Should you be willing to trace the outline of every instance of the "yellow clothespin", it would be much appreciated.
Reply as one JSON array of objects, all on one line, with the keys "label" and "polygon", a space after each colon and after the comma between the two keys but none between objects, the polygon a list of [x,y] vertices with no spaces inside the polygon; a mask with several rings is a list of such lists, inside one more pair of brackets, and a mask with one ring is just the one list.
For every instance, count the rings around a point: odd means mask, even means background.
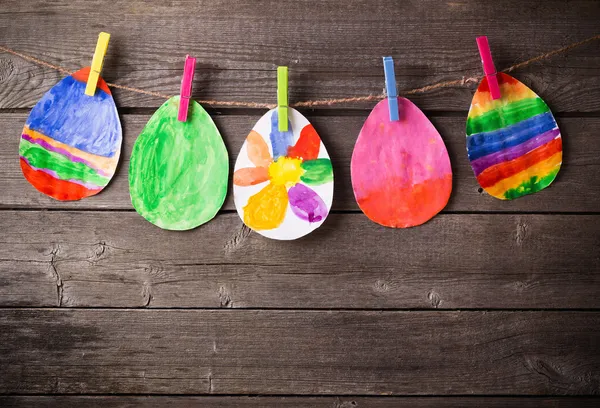
[{"label": "yellow clothespin", "polygon": [[98,80],[102,69],[104,58],[106,54],[110,37],[110,34],[104,32],[100,32],[99,36],[95,51],[92,62],[91,67],[86,86],[85,94],[89,96],[94,96],[96,89]]}]

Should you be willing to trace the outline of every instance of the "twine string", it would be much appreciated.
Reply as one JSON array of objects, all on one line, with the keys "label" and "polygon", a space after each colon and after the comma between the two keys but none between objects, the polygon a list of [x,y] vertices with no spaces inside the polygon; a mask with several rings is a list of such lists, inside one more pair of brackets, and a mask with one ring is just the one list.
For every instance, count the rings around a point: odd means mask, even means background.
[{"label": "twine string", "polygon": [[[289,105],[293,107],[307,107],[328,106],[361,102],[371,102],[380,100],[386,97],[384,93],[360,96],[356,96],[341,98],[300,101]],[[573,49],[594,41],[600,40],[600,34],[599,34],[540,55],[510,66],[500,72],[510,73],[515,70],[569,51]],[[463,86],[473,83],[478,83],[484,76],[477,76],[447,81],[443,81],[418,88],[409,89],[400,93],[404,95],[412,95],[425,93],[436,89]],[[258,102],[240,101],[196,100],[199,104],[216,107],[236,107],[270,109],[276,107],[276,104],[271,104]],[[0,45],[0,50],[19,57],[23,59],[54,70],[67,75],[74,73],[65,68],[45,61],[30,55],[22,53]],[[112,83],[106,83],[110,87],[164,99],[170,99],[169,95],[158,92],[150,91],[134,87]]]}]

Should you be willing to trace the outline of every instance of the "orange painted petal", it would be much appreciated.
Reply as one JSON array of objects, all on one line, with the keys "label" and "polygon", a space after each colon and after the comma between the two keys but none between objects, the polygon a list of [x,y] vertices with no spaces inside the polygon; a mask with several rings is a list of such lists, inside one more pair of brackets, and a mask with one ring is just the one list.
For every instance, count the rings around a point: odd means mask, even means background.
[{"label": "orange painted petal", "polygon": [[249,186],[258,184],[269,180],[268,168],[262,167],[256,167],[254,168],[243,168],[235,171],[233,179],[234,184],[238,186]]},{"label": "orange painted petal", "polygon": [[268,146],[260,134],[253,130],[252,130],[247,137],[247,152],[249,158],[255,166],[260,167],[267,167],[272,162],[272,158],[269,152]]},{"label": "orange painted petal", "polygon": [[249,199],[247,205],[243,208],[244,212],[244,223],[254,230],[268,230],[277,228],[283,223],[288,205],[288,195],[286,187],[283,185],[270,184]]},{"label": "orange painted petal", "polygon": [[288,150],[288,157],[297,158],[301,158],[304,160],[315,160],[318,156],[321,141],[316,131],[312,125],[308,123],[302,130],[299,138],[295,146],[290,147]]}]

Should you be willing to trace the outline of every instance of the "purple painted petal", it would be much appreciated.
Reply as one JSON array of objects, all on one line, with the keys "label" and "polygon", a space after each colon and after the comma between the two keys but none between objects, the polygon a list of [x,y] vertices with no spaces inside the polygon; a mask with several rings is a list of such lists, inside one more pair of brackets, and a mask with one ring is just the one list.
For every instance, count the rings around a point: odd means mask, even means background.
[{"label": "purple painted petal", "polygon": [[328,213],[328,209],[326,205],[316,192],[302,184],[299,183],[289,189],[288,193],[289,203],[295,215],[301,219],[310,222],[310,223],[323,221]]}]

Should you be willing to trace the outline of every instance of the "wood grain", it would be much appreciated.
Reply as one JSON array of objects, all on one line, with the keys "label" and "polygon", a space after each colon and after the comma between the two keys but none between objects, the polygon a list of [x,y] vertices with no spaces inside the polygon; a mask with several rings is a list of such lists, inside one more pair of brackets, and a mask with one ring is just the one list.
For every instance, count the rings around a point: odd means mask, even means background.
[{"label": "wood grain", "polygon": [[[558,120],[563,136],[564,152],[563,165],[557,179],[550,187],[538,193],[510,201],[499,200],[479,191],[479,186],[468,161],[465,144],[464,117],[431,117],[447,145],[453,169],[453,193],[445,211],[478,212],[494,211],[511,212],[523,211],[532,212],[597,212],[600,208],[600,146],[600,118],[564,118]],[[125,115],[122,119],[124,130],[124,145],[121,162],[113,179],[107,188],[97,196],[74,202],[59,202],[40,193],[29,184],[22,175],[18,160],[19,136],[27,116],[23,114],[2,114],[0,118],[0,128],[3,136],[0,140],[0,160],[4,165],[0,167],[0,208],[113,209],[132,209],[128,188],[127,174],[132,145],[150,116],[146,115]],[[350,174],[350,161],[356,138],[367,115],[363,114],[357,116],[308,116],[324,141],[334,165],[335,184],[333,211],[358,211],[351,185]],[[246,136],[260,116],[226,116],[216,115],[215,119],[228,148],[232,168]],[[235,209],[231,187],[223,210]]]},{"label": "wood grain", "polygon": [[457,395],[474,394],[591,395],[600,392],[600,356],[590,351],[600,339],[600,315],[596,312],[391,312],[266,311],[85,310],[0,309],[0,393],[51,393],[260,394]]},{"label": "wood grain", "polygon": [[591,397],[544,397],[540,398],[522,397],[379,397],[274,397],[192,396],[73,396],[0,396],[0,406],[7,408],[53,408],[58,406],[62,408],[161,408],[165,407],[176,408],[184,408],[200,406],[207,408],[228,408],[232,407],[263,408],[275,407],[280,408],[364,408],[426,408],[434,406],[438,408],[534,408],[538,407],[555,408],[597,408],[598,399]]},{"label": "wood grain", "polygon": [[[566,2],[559,0],[525,3],[517,0],[479,1],[346,1],[341,7],[338,1],[320,1],[317,6],[310,0],[291,0],[256,2],[219,0],[189,1],[135,0],[112,2],[109,9],[102,1],[77,0],[29,3],[16,0],[4,0],[0,17],[0,36],[3,45],[74,70],[89,65],[99,30],[112,34],[103,74],[108,81],[169,94],[178,94],[185,54],[198,57],[193,98],[275,103],[276,65],[290,65],[290,102],[381,93],[384,86],[381,55],[393,55],[396,61],[396,74],[400,91],[449,80],[476,77],[482,73],[474,37],[485,33],[489,36],[497,68],[502,69],[511,65],[598,34],[599,2],[581,0]],[[541,95],[556,112],[600,112],[600,41],[520,70],[514,74]],[[7,54],[0,54],[0,108],[31,107],[62,75]],[[465,86],[439,90],[412,98],[420,107],[429,110],[467,111],[476,83]],[[163,100],[129,92],[115,91],[120,107],[157,107]],[[356,105],[366,109],[373,104]]]},{"label": "wood grain", "polygon": [[599,216],[539,215],[441,215],[419,228],[396,230],[377,226],[361,214],[331,214],[322,227],[305,239],[287,242],[269,240],[245,228],[236,214],[224,214],[200,228],[184,233],[160,230],[135,213],[90,212],[0,211],[0,228],[3,232],[0,248],[0,304],[8,306],[120,307],[305,308],[599,308],[600,304]]},{"label": "wood grain", "polygon": [[[464,84],[409,97],[431,118],[447,145],[453,168],[453,195],[444,213],[417,229],[391,230],[372,224],[358,211],[351,188],[349,164],[356,137],[373,103],[356,103],[303,111],[320,134],[332,157],[336,180],[333,212],[320,230],[297,242],[268,241],[244,227],[235,213],[231,193],[217,219],[193,231],[178,233],[159,230],[134,213],[129,200],[127,174],[132,144],[162,99],[118,90],[114,92],[124,127],[123,158],[112,183],[97,197],[63,204],[41,195],[23,179],[18,163],[18,139],[29,110],[63,75],[0,51],[0,407],[11,407],[277,407],[384,408],[399,407],[589,407],[598,405],[600,386],[600,256],[600,116],[600,40],[515,71],[513,75],[537,92],[557,115],[564,142],[564,164],[555,184],[542,192],[507,203],[480,192],[465,153],[464,122],[481,69],[474,37],[487,34],[498,70],[599,33],[600,2],[581,0],[411,1],[319,0],[150,0],[69,0],[41,1],[3,0],[0,9],[0,44],[73,70],[89,65],[99,30],[112,34],[102,76],[108,81],[167,94],[178,94],[185,54],[198,57],[193,98],[275,103],[276,65],[290,66],[290,102],[381,93],[384,85],[381,55],[394,55],[399,92],[447,80],[464,79]],[[232,167],[245,137],[264,110],[210,109],[229,149]]]}]

